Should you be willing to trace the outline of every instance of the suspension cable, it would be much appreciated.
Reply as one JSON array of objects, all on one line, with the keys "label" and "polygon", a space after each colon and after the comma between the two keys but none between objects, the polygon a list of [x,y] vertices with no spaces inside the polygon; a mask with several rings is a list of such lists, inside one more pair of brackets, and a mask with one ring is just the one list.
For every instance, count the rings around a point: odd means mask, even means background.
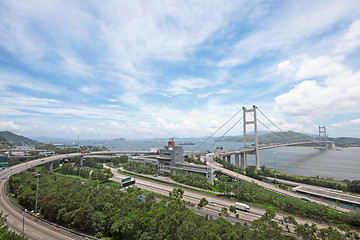
[{"label": "suspension cable", "polygon": [[[279,134],[280,133],[275,132],[263,123],[261,120],[257,119],[261,124],[273,133],[277,135],[281,138],[284,137]],[[253,114],[251,113],[250,113],[251,115]],[[283,133],[285,133],[284,131]]]},{"label": "suspension cable", "polygon": [[241,109],[236,113],[228,120],[220,127],[212,134],[205,140],[199,145],[194,149],[193,148],[193,152],[194,152],[206,142],[213,136],[222,128],[237,115],[243,110]]},{"label": "suspension cable", "polygon": [[281,132],[285,134],[290,138],[292,137],[289,135],[289,134],[282,130],[269,119],[258,107],[256,107],[263,116],[274,126]]},{"label": "suspension cable", "polygon": [[240,119],[231,126],[231,128],[230,128],[217,140],[208,148],[210,149],[218,142],[231,130],[244,118],[242,116]]}]

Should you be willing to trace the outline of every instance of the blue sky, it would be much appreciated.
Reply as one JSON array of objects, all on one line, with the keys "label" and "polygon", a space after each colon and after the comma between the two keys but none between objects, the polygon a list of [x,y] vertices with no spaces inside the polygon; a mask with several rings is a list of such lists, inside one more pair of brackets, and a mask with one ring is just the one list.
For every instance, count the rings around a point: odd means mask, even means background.
[{"label": "blue sky", "polygon": [[[157,137],[196,137],[209,135],[241,108],[255,105],[282,129],[316,134],[318,125],[325,125],[330,136],[360,136],[360,1],[201,1],[32,1],[0,1],[0,130],[7,130],[29,137],[45,136],[67,138],[98,139],[123,137],[129,139],[145,139]],[[242,123],[228,133],[234,135],[242,135]],[[260,125],[260,130],[268,130]]]}]

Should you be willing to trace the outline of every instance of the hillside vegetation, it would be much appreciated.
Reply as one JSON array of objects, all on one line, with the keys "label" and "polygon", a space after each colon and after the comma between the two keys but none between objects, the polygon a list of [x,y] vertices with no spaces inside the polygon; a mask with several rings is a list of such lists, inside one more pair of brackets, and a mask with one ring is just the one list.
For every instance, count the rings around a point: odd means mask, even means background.
[{"label": "hillside vegetation", "polygon": [[329,141],[334,141],[335,145],[341,147],[349,147],[356,146],[356,147],[360,146],[360,138],[341,137],[340,137],[338,138],[328,138]]},{"label": "hillside vegetation", "polygon": [[13,133],[8,131],[4,131],[0,132],[0,143],[2,138],[4,140],[7,142],[12,146],[16,146],[33,145],[40,145],[42,144],[38,142],[33,140]]}]

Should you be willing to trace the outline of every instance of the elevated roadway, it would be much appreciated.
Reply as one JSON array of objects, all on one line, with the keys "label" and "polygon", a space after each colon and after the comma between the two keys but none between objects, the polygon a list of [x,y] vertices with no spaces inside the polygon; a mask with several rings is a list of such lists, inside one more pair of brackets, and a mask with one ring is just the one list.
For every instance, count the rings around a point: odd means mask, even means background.
[{"label": "elevated roadway", "polygon": [[[36,220],[36,219],[29,215],[19,210],[10,200],[7,196],[5,190],[5,184],[7,180],[11,174],[20,172],[26,170],[26,164],[24,163],[12,167],[9,169],[4,170],[0,172],[0,191],[1,195],[0,200],[0,209],[4,215],[8,215],[7,218],[6,225],[8,225],[10,229],[18,233],[23,233],[23,220],[24,222],[24,232],[28,239],[33,240],[56,240],[61,239],[72,240],[85,239],[74,235],[73,235],[51,225],[46,224]],[[27,167],[33,166],[40,165],[44,163],[40,159],[29,162]],[[55,159],[59,159],[62,157],[59,156],[54,158],[50,158],[48,161]]]},{"label": "elevated roadway", "polygon": [[[285,195],[301,199],[303,196],[299,194],[280,188],[268,183],[240,174],[237,173],[222,167],[222,166],[210,158],[207,158],[207,165],[210,166],[224,174],[229,176],[235,179],[239,179],[241,181],[249,182],[253,182],[257,184],[259,186],[269,190],[272,191]],[[338,210],[344,212],[348,212],[352,210],[349,210],[349,209],[337,206],[324,202],[316,200],[312,200],[312,202],[317,202],[315,203],[326,205],[330,207],[334,207]]]}]

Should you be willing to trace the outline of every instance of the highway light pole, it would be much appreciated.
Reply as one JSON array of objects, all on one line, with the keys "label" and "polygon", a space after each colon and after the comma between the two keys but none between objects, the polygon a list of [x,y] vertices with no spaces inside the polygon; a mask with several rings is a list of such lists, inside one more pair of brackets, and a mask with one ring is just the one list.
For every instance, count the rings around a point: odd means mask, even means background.
[{"label": "highway light pole", "polygon": [[39,178],[38,177],[42,174],[36,174],[37,179],[36,194],[35,210],[35,216],[37,213],[37,208],[38,194],[38,184]]},{"label": "highway light pole", "polygon": [[[23,214],[23,227],[22,234],[25,235],[24,232],[24,222],[25,216]],[[27,213],[27,209],[25,209],[25,213]]]},{"label": "highway light pole", "polygon": [[275,184],[277,184],[276,175],[276,160],[277,152],[273,152],[275,164]]}]

